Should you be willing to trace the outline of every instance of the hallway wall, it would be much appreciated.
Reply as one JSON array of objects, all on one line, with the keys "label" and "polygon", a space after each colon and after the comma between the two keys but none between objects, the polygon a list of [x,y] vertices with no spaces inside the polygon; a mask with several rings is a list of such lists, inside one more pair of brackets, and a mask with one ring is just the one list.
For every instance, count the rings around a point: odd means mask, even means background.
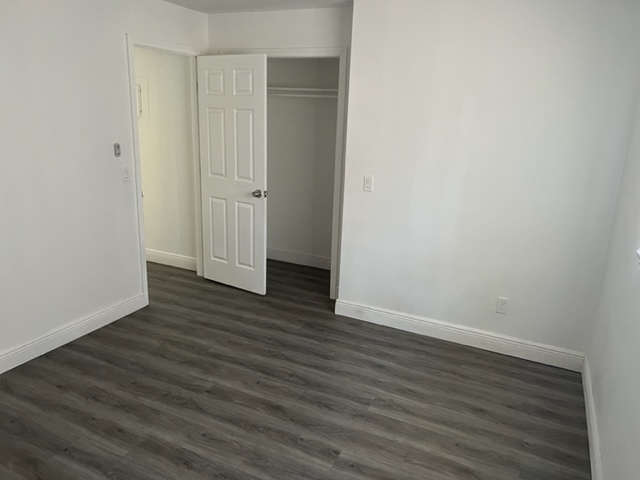
[{"label": "hallway wall", "polygon": [[194,163],[199,162],[194,153],[192,93],[194,82],[192,76],[192,58],[145,48],[135,48],[136,80],[142,91],[142,113],[138,118],[144,199],[145,237],[147,257],[150,261],[196,270],[196,218],[195,205],[197,193]]}]

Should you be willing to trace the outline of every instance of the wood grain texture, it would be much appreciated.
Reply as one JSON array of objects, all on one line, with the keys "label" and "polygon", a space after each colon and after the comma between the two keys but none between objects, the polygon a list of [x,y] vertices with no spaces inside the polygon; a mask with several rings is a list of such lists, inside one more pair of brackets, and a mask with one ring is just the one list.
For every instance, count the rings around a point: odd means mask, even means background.
[{"label": "wood grain texture", "polygon": [[328,296],[329,272],[269,261],[268,296],[261,297],[200,279],[191,272],[149,263],[150,306],[130,316],[0,376],[0,478],[9,480],[202,479],[390,479],[590,480],[588,440],[580,374],[336,316]]}]

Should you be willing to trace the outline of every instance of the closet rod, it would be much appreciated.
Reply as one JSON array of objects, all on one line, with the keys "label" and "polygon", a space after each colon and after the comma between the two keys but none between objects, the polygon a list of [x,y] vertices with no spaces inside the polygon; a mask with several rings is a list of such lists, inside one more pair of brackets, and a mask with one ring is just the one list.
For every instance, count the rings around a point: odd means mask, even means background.
[{"label": "closet rod", "polygon": [[268,87],[268,94],[274,96],[298,97],[319,98],[338,98],[338,89],[318,88],[309,88],[287,87]]},{"label": "closet rod", "polygon": [[304,94],[300,93],[298,94],[294,93],[288,94],[290,93],[275,93],[269,92],[267,96],[280,97],[286,97],[309,98],[318,98],[337,99],[339,95],[324,95]]}]

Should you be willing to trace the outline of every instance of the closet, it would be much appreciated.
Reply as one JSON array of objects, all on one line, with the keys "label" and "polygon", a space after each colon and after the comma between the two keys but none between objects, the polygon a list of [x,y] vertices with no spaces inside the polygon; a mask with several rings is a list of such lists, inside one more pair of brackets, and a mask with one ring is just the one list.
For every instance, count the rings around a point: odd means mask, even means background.
[{"label": "closet", "polygon": [[268,155],[268,215],[267,256],[272,259],[326,269],[331,269],[331,255],[335,169],[336,163],[336,134],[338,119],[339,58],[269,58],[267,71],[268,103],[267,133]]}]

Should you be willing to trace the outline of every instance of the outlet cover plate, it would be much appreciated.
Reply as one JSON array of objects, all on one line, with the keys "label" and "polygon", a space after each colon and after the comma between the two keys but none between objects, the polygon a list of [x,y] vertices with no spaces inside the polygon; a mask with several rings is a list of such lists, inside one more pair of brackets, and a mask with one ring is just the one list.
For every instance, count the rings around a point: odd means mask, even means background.
[{"label": "outlet cover plate", "polygon": [[496,313],[506,315],[508,306],[509,299],[504,297],[498,297],[498,298],[496,306]]}]

